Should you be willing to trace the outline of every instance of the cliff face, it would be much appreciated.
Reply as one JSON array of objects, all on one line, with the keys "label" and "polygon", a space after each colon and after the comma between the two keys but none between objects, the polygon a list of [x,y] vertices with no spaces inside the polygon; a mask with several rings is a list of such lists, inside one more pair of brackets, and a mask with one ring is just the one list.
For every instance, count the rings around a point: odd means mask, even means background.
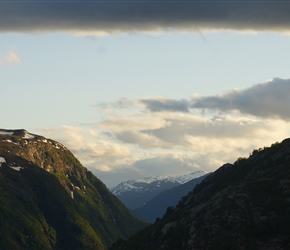
[{"label": "cliff face", "polygon": [[31,134],[24,130],[0,130],[0,218],[1,222],[0,235],[0,248],[7,249],[104,249],[119,238],[127,238],[145,225],[132,217],[128,211],[119,200],[108,191],[105,185],[79,162],[68,149],[58,142],[37,135]]},{"label": "cliff face", "polygon": [[168,209],[166,215],[141,233],[134,236],[127,242],[118,241],[112,249],[240,249],[290,249],[290,243],[290,140],[288,139],[279,144],[274,144],[269,148],[254,150],[252,154],[248,159],[240,158],[233,164],[226,164],[207,177],[188,195],[183,197],[175,209]]}]

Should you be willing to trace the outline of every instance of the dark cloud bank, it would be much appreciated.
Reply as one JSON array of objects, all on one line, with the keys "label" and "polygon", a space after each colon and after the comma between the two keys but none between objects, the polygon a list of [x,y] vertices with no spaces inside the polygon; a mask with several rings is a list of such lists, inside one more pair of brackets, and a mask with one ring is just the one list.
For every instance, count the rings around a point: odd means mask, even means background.
[{"label": "dark cloud bank", "polygon": [[171,30],[200,31],[211,29],[247,30],[266,31],[290,31],[290,2],[286,1],[267,1],[263,0],[257,1],[237,1],[233,0],[223,1],[205,1],[201,0],[193,1],[168,1],[164,0],[158,1],[154,0],[144,1],[136,0],[128,1],[120,0],[112,1],[108,0],[100,1],[84,1],[78,0],[74,1],[58,0],[53,1],[39,0],[29,1],[21,0],[15,1],[0,1],[0,32],[53,32],[57,31],[76,32],[128,32]]},{"label": "dark cloud bank", "polygon": [[238,91],[231,91],[225,94],[217,96],[202,97],[194,102],[192,106],[193,108],[210,109],[214,109],[222,111],[237,110],[245,114],[250,114],[255,116],[269,118],[271,117],[276,118],[280,118],[286,120],[290,120],[290,80],[285,80],[276,78],[272,81],[264,84],[257,84],[250,88],[244,90]]},{"label": "dark cloud bank", "polygon": [[283,120],[290,120],[290,79],[285,79],[275,78],[267,83],[257,84],[249,88],[242,90],[231,90],[224,94],[212,96],[198,97],[193,98],[191,101],[180,100],[162,99],[157,98],[148,100],[145,103],[143,99],[139,101],[145,104],[146,108],[153,112],[169,111],[174,112],[182,112],[186,113],[191,109],[213,110],[222,112],[237,111],[243,114],[248,114],[265,118],[279,118]]},{"label": "dark cloud bank", "polygon": [[188,113],[189,111],[189,102],[186,100],[179,100],[163,99],[159,99],[149,98],[147,99],[142,99],[140,100],[150,111],[155,112],[163,111],[180,112],[184,112]]}]

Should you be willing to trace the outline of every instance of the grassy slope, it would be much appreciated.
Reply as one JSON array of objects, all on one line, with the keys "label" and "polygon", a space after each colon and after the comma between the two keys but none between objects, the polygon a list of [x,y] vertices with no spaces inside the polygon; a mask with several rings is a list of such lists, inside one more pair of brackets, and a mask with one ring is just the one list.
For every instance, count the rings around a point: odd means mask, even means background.
[{"label": "grassy slope", "polygon": [[[127,238],[145,225],[132,217],[120,201],[108,191],[105,185],[90,172],[86,170],[74,156],[67,150],[54,148],[51,143],[44,143],[40,141],[44,137],[38,137],[32,140],[23,140],[22,134],[18,136],[0,136],[0,156],[5,158],[7,162],[1,165],[0,172],[0,217],[1,225],[6,225],[0,229],[0,246],[7,249],[104,249],[119,238]],[[9,167],[13,165],[24,167],[21,171],[16,171]],[[71,190],[74,194],[74,199],[71,198]],[[12,139],[14,143],[7,141]],[[49,169],[50,173],[43,169]]]}]

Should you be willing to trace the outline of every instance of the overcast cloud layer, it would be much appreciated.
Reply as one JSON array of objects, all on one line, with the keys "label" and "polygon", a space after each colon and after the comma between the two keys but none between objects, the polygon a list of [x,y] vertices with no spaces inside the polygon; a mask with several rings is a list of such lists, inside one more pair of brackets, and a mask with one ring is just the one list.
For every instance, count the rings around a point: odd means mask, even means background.
[{"label": "overcast cloud layer", "polygon": [[289,32],[290,28],[290,3],[287,1],[237,1],[233,0],[225,1],[168,1],[164,0],[158,1],[151,0],[147,1],[141,1],[137,0],[127,1],[118,0],[114,1],[83,1],[79,0],[73,1],[43,1],[39,0],[31,1],[15,1],[0,1],[0,32],[50,32],[61,31],[72,32],[80,34],[95,33],[130,32],[146,31],[155,32],[170,30],[177,30],[202,32],[208,30],[216,30],[225,29],[241,31],[266,31]]}]

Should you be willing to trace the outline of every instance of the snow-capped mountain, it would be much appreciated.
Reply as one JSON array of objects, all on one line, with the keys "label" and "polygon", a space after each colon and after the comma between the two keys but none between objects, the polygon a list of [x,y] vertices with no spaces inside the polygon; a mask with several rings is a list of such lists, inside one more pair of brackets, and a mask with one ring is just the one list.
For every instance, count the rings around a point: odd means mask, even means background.
[{"label": "snow-capped mountain", "polygon": [[202,176],[206,174],[207,172],[199,170],[201,171],[196,171],[185,175],[177,176],[155,176],[147,177],[142,179],[125,181],[110,189],[110,191],[120,199],[128,208],[133,209],[137,208],[143,205],[150,200],[155,196],[164,191],[178,186],[187,182],[191,180]]},{"label": "snow-capped mountain", "polygon": [[204,178],[210,174],[210,173],[191,180],[185,183],[171,189],[167,190],[164,191],[154,197],[145,204],[142,206],[134,210],[135,214],[149,222],[153,223],[158,217],[161,218],[166,212],[168,207],[175,207],[181,199],[182,197],[186,195],[195,188],[195,186],[201,182]]}]

